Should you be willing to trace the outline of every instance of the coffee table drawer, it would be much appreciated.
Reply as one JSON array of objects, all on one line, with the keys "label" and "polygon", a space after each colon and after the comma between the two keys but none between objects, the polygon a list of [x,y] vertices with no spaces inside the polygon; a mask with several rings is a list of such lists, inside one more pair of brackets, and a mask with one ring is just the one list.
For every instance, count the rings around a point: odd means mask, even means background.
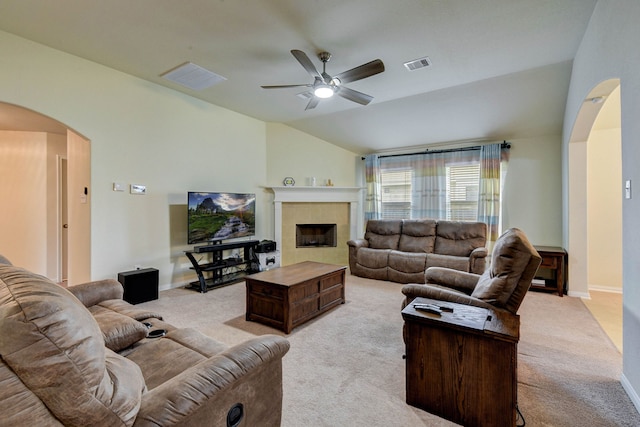
[{"label": "coffee table drawer", "polygon": [[322,310],[326,308],[331,305],[336,305],[344,302],[344,287],[340,286],[334,286],[334,287],[321,293],[319,300],[319,309]]},{"label": "coffee table drawer", "polygon": [[280,300],[284,299],[285,290],[280,287],[272,285],[268,285],[257,282],[251,282],[249,286],[251,295],[259,295],[264,297],[277,299]]},{"label": "coffee table drawer", "polygon": [[291,303],[294,303],[305,299],[311,297],[317,296],[318,292],[318,279],[312,279],[299,284],[289,288],[289,299]]},{"label": "coffee table drawer", "polygon": [[320,290],[321,292],[325,290],[336,286],[337,285],[342,285],[344,280],[344,276],[343,272],[336,272],[336,273],[325,276],[321,279],[320,284]]}]

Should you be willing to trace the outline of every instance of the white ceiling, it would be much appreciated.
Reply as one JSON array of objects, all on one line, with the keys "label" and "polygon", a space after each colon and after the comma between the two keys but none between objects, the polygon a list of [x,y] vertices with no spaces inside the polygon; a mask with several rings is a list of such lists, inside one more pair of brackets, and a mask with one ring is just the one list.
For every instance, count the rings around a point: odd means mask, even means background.
[{"label": "white ceiling", "polygon": [[[0,4],[0,29],[185,93],[220,106],[268,122],[280,122],[350,150],[361,153],[469,139],[511,139],[561,133],[572,62],[597,0],[184,0],[3,0]],[[264,90],[261,85],[310,83],[312,79],[290,53],[291,48],[305,51],[320,70],[322,65],[315,55],[324,50],[333,54],[326,71],[333,75],[377,58],[385,62],[386,72],[346,85],[375,97],[367,107],[336,97],[322,101],[314,110],[304,111],[306,101],[296,96],[300,89]],[[162,79],[160,75],[188,60],[227,78],[225,82],[201,91],[192,91]],[[425,55],[433,61],[430,67],[410,72],[402,64]],[[0,129],[13,126],[6,114],[0,114]]]}]

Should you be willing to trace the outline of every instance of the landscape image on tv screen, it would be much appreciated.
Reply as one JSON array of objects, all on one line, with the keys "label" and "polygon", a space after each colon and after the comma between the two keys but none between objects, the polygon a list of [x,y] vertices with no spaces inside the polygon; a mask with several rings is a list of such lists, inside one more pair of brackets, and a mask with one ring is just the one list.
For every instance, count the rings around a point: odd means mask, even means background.
[{"label": "landscape image on tv screen", "polygon": [[255,235],[255,194],[228,193],[222,192],[188,192],[188,243],[193,244]]}]

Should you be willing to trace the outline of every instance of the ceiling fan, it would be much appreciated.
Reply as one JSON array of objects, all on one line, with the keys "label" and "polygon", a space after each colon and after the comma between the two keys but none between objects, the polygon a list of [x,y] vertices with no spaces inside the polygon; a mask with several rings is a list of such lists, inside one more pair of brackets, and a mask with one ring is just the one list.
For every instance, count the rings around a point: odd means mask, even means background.
[{"label": "ceiling fan", "polygon": [[331,54],[327,52],[322,52],[317,55],[323,64],[323,69],[322,74],[318,71],[309,58],[303,51],[297,50],[291,50],[292,54],[309,74],[314,78],[314,82],[309,84],[260,86],[265,89],[277,89],[297,87],[310,87],[309,91],[302,93],[310,98],[305,110],[312,109],[316,107],[321,99],[330,97],[336,94],[346,99],[363,105],[367,105],[373,100],[372,96],[357,91],[343,86],[343,84],[363,79],[385,71],[383,63],[379,58],[354,68],[338,74],[333,77],[326,73],[326,63],[331,59]]}]

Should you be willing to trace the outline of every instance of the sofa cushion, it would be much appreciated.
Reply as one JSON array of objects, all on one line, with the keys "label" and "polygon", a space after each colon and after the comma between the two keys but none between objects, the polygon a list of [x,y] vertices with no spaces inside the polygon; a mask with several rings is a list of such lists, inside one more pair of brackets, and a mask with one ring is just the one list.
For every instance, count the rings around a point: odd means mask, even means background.
[{"label": "sofa cushion", "polygon": [[504,307],[512,294],[531,259],[531,251],[521,239],[520,236],[511,230],[508,230],[497,240],[492,253],[492,259],[490,268],[481,275],[477,284],[472,294],[472,296],[491,303],[500,307]]},{"label": "sofa cushion", "polygon": [[367,223],[367,227],[365,235],[365,239],[369,241],[369,248],[376,249],[397,249],[401,231],[401,221],[393,220],[369,220]]},{"label": "sofa cushion", "polygon": [[388,265],[388,261],[390,250],[381,249],[361,248],[357,254],[357,263],[362,266],[375,269],[382,268],[386,268]]},{"label": "sofa cushion", "polygon": [[486,223],[454,221],[439,221],[437,225],[437,234],[434,253],[468,257],[475,248],[486,246]]},{"label": "sofa cushion", "polygon": [[[126,358],[133,361],[141,368],[147,386],[150,390],[174,377],[187,369],[208,358],[218,354],[227,349],[225,345],[191,328],[170,330],[164,337],[151,340],[143,345],[135,348]],[[172,363],[165,362],[172,359]]]},{"label": "sofa cushion", "polygon": [[399,241],[398,250],[406,252],[433,253],[436,239],[436,220],[402,220],[402,234]]},{"label": "sofa cushion", "polygon": [[143,323],[132,318],[98,305],[93,305],[89,310],[98,324],[103,336],[106,347],[116,352],[124,349],[141,340],[147,336],[148,329]]},{"label": "sofa cushion", "polygon": [[423,275],[426,269],[426,264],[427,254],[395,251],[390,251],[388,261],[389,268],[402,272],[409,273],[420,273]]},{"label": "sofa cushion", "polygon": [[27,426],[50,427],[62,427],[63,425],[55,418],[44,404],[13,372],[0,358],[0,415],[0,425],[7,426]]},{"label": "sofa cushion", "polygon": [[425,270],[430,267],[443,267],[468,272],[470,269],[470,261],[469,257],[453,256],[449,255],[433,254],[426,254],[426,266]]},{"label": "sofa cushion", "polygon": [[43,401],[49,409],[64,425],[75,426],[98,425],[132,425],[140,405],[142,392],[145,388],[144,380],[137,365],[105,348],[103,337],[98,325],[84,305],[68,291],[44,278],[17,267],[0,265],[0,351],[3,360],[29,389]]},{"label": "sofa cushion", "polygon": [[141,306],[134,305],[122,299],[111,299],[99,302],[97,305],[139,321],[155,318],[162,320],[163,318],[160,314],[140,307]]}]

